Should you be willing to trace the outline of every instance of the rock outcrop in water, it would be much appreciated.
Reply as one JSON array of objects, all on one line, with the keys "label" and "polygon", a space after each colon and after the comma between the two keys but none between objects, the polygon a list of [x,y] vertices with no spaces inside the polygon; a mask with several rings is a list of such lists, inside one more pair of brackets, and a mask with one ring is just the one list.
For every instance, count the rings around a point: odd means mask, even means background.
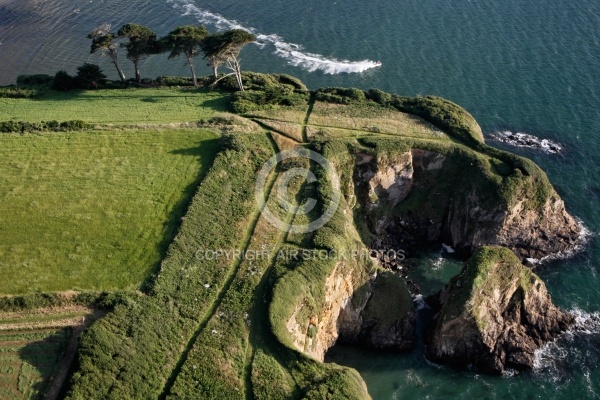
[{"label": "rock outcrop in water", "polygon": [[519,260],[510,250],[500,247],[482,247],[476,251],[461,273],[456,277],[440,292],[438,301],[441,307],[431,323],[426,339],[427,345],[427,357],[434,362],[466,366],[471,364],[486,372],[499,373],[509,369],[520,370],[533,368],[535,350],[545,343],[554,339],[574,323],[574,317],[561,311],[554,306],[543,282],[526,267],[521,264]]}]

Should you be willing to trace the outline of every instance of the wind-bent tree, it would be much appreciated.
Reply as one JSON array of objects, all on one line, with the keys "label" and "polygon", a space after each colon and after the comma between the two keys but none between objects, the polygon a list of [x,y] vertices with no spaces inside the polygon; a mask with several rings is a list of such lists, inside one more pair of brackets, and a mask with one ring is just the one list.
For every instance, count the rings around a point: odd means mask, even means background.
[{"label": "wind-bent tree", "polygon": [[200,45],[204,39],[208,36],[208,32],[204,26],[183,26],[177,28],[169,33],[168,35],[161,40],[161,46],[165,52],[170,50],[169,59],[174,58],[183,54],[186,56],[188,64],[191,70],[194,86],[198,86],[197,82],[197,78],[194,67],[193,58],[200,53]]},{"label": "wind-bent tree", "polygon": [[103,56],[106,56],[110,57],[111,61],[115,66],[122,82],[126,82],[126,78],[118,63],[118,59],[117,44],[113,42],[117,39],[117,35],[110,33],[111,25],[107,23],[105,23],[89,33],[87,37],[92,40],[91,49],[91,53],[96,53],[97,51],[101,51]]},{"label": "wind-bent tree", "polygon": [[152,54],[158,54],[160,51],[160,47],[154,32],[148,28],[142,25],[130,23],[125,25],[120,28],[117,34],[119,38],[128,38],[127,42],[120,45],[127,50],[127,58],[133,63],[137,82],[141,84],[141,76],[139,68],[139,62],[146,57]]},{"label": "wind-bent tree", "polygon": [[206,58],[210,61],[216,74],[216,68],[223,63],[233,72],[226,75],[216,80],[213,84],[214,85],[219,81],[229,75],[235,75],[240,90],[244,91],[241,73],[241,61],[238,57],[240,52],[246,44],[256,41],[256,36],[242,29],[234,29],[218,34],[209,36],[204,40],[202,49]]},{"label": "wind-bent tree", "polygon": [[221,53],[221,49],[223,45],[224,39],[223,34],[217,34],[213,35],[209,35],[201,42],[200,47],[204,54],[204,58],[209,62],[208,66],[212,67],[215,79],[219,78],[218,77],[218,67],[222,65],[226,61],[223,54]]}]

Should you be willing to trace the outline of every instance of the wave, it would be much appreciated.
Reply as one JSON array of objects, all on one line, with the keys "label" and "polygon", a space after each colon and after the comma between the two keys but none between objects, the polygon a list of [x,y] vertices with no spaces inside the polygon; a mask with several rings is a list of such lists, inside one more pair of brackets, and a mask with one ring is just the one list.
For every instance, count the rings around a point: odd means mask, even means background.
[{"label": "wave", "polygon": [[562,146],[559,144],[550,140],[536,137],[536,136],[520,132],[504,131],[499,131],[489,134],[492,138],[503,143],[509,144],[513,146],[536,149],[543,151],[550,154],[557,154],[562,150]]},{"label": "wave", "polygon": [[547,343],[535,352],[534,365],[534,372],[555,383],[561,383],[569,381],[576,370],[582,371],[585,375],[590,367],[596,365],[600,358],[598,350],[598,343],[600,339],[600,312],[587,312],[577,308],[568,311],[575,316],[575,322],[571,328],[560,337],[553,341]]},{"label": "wave", "polygon": [[254,34],[257,38],[257,44],[262,48],[269,46],[274,47],[274,54],[286,60],[288,64],[302,68],[311,72],[320,71],[326,74],[355,73],[360,73],[370,69],[379,67],[382,63],[369,60],[356,61],[340,60],[333,58],[327,58],[321,55],[302,51],[303,47],[297,44],[284,41],[283,38],[275,34],[264,34],[257,32],[254,28],[245,26],[237,21],[228,19],[218,14],[200,8],[195,5],[189,0],[167,0],[167,2],[183,12],[183,15],[190,15],[195,17],[200,23],[213,26],[219,30],[236,29],[242,29]]},{"label": "wave", "polygon": [[417,312],[421,310],[428,309],[429,307],[425,301],[423,295],[419,294],[415,296],[414,296],[412,301],[415,308]]}]

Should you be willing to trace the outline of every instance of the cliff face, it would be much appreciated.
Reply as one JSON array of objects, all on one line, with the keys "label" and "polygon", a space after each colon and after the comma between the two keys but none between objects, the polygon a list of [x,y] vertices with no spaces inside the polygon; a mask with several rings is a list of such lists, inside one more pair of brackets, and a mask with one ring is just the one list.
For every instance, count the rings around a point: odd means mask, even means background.
[{"label": "cliff face", "polygon": [[389,271],[381,271],[368,282],[356,290],[352,299],[341,312],[338,322],[339,334],[339,341],[343,343],[357,344],[370,349],[396,351],[405,351],[414,348],[416,344],[416,318],[410,294],[403,278]]},{"label": "cliff face", "polygon": [[337,342],[355,344],[374,349],[386,349],[394,351],[401,351],[411,349],[415,346],[415,316],[410,295],[402,278],[389,272],[385,271],[356,287],[352,274],[345,274],[341,262],[328,277],[325,282],[325,294],[324,305],[318,314],[312,315],[307,326],[299,322],[298,314],[302,313],[303,304],[298,305],[295,311],[287,323],[287,329],[297,349],[323,362],[325,352]]},{"label": "cliff face", "polygon": [[472,364],[487,372],[499,373],[507,369],[523,370],[533,367],[534,353],[542,344],[555,338],[567,329],[574,321],[574,316],[562,312],[554,306],[543,282],[526,267],[521,264],[519,260],[510,250],[500,247],[484,247],[477,250],[460,274],[443,289],[439,296],[441,308],[434,318],[426,335],[427,357],[435,362],[466,366]]},{"label": "cliff face", "polygon": [[404,249],[424,241],[441,241],[466,254],[483,245],[502,245],[511,249],[522,258],[539,258],[571,250],[576,246],[580,232],[579,224],[566,212],[563,201],[553,192],[542,206],[531,207],[526,191],[515,191],[510,199],[501,199],[500,194],[510,182],[499,177],[490,177],[483,174],[479,159],[470,159],[463,154],[444,154],[414,148],[394,156],[383,157],[359,155],[356,162],[355,184],[359,192],[358,197],[366,206],[369,229],[382,240],[376,246],[384,245]]}]

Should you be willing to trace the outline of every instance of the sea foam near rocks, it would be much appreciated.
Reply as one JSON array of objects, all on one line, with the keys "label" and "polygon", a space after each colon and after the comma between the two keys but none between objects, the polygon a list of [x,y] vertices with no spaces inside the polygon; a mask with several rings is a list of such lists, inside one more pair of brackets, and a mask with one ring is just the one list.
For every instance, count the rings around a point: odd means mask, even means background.
[{"label": "sea foam near rocks", "polygon": [[562,145],[548,139],[544,139],[528,134],[520,132],[504,131],[499,131],[489,134],[493,139],[514,146],[540,150],[550,154],[556,154],[562,151]]},{"label": "sea foam near rocks", "polygon": [[596,364],[600,355],[596,352],[590,352],[589,348],[596,348],[595,344],[600,340],[600,312],[586,312],[578,308],[567,311],[571,314],[575,316],[575,321],[572,327],[561,336],[555,340],[547,343],[540,348],[535,353],[534,364],[534,373],[545,376],[545,378],[556,383],[565,381],[569,379],[575,368],[581,368],[585,370],[588,366]]}]

